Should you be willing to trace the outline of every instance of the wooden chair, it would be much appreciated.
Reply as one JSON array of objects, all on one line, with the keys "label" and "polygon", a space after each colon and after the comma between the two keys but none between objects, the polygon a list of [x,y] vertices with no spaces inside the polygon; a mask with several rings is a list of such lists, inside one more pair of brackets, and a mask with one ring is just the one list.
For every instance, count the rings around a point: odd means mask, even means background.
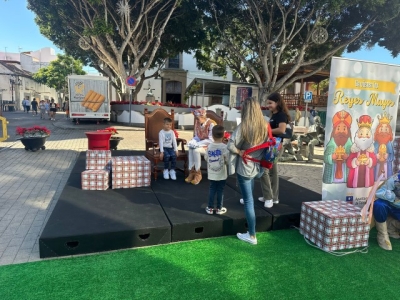
[{"label": "wooden chair", "polygon": [[[158,174],[163,169],[158,169],[158,164],[162,162],[160,158],[159,139],[159,133],[163,126],[164,122],[164,118],[168,117],[172,119],[172,129],[174,129],[174,110],[171,110],[170,114],[163,109],[159,108],[152,111],[154,112],[149,113],[147,108],[144,111],[145,123],[145,147],[146,151],[145,154],[146,158],[150,160],[152,164],[152,168],[151,172],[155,180],[157,180]],[[185,162],[183,168],[177,168],[177,170],[183,171],[186,177],[188,173],[188,157],[184,147],[187,143],[185,139],[177,138],[178,150],[179,154],[177,158],[177,162],[181,161]]]}]

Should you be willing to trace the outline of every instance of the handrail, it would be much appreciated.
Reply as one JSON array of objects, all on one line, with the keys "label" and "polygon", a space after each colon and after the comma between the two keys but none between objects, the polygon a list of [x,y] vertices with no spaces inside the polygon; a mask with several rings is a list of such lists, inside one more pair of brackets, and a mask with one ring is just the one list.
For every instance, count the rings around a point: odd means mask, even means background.
[{"label": "handrail", "polygon": [[[291,108],[302,106],[304,107],[306,104],[304,100],[303,94],[299,93],[297,94],[282,94],[282,97],[288,107]],[[327,104],[328,96],[324,95],[313,95],[313,98],[311,103],[307,103],[309,107],[313,106],[318,107],[327,107]]]}]

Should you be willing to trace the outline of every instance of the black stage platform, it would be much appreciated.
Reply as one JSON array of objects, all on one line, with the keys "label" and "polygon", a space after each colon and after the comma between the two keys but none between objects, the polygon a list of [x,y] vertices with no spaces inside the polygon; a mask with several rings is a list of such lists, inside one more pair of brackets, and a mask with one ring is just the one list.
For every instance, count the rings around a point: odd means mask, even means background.
[{"label": "black stage platform", "polygon": [[[178,172],[176,181],[164,180],[161,173],[156,181],[152,181],[151,187],[97,191],[81,190],[81,173],[85,168],[85,152],[82,152],[79,156],[63,191],[39,239],[40,257],[44,258],[97,252],[162,244],[173,242],[229,235],[246,231],[247,226],[243,206],[239,203],[240,191],[234,175],[229,178],[225,190],[224,205],[229,211],[223,215],[209,215],[204,212],[208,202],[208,181],[204,180],[197,186],[185,183],[183,173]],[[280,178],[280,195],[281,203],[270,209],[264,208],[261,202],[256,201],[257,232],[285,228],[299,224],[301,202],[320,200],[320,195]],[[113,156],[144,155],[139,151],[113,151]],[[256,181],[254,197],[261,196],[260,184]]]}]

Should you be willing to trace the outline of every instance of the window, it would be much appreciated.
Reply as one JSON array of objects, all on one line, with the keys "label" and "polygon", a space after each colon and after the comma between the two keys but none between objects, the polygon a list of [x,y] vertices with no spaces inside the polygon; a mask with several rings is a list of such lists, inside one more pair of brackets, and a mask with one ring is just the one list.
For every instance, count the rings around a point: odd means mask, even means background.
[{"label": "window", "polygon": [[216,68],[214,69],[213,70],[213,76],[222,77],[226,76],[227,74],[227,73],[226,69],[222,68]]},{"label": "window", "polygon": [[180,58],[179,54],[175,56],[176,57],[170,58],[168,60],[168,68],[179,69],[180,67]]}]

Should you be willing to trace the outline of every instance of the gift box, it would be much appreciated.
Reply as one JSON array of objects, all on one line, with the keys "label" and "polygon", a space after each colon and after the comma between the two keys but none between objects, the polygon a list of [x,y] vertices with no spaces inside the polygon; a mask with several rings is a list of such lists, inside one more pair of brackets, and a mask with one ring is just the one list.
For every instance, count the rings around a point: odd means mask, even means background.
[{"label": "gift box", "polygon": [[363,247],[368,245],[370,225],[362,221],[361,216],[361,208],[347,202],[339,200],[330,200],[326,201],[303,202],[301,207],[300,232],[303,236],[323,250],[330,251]]},{"label": "gift box", "polygon": [[89,170],[110,170],[111,166],[111,151],[109,150],[87,150],[86,153],[86,169]]},{"label": "gift box", "polygon": [[151,180],[151,163],[146,157],[142,156],[118,156],[116,157],[112,157],[111,161],[112,181],[112,189],[129,188],[139,187],[144,186],[150,186]]},{"label": "gift box", "polygon": [[82,189],[85,190],[107,190],[109,187],[109,178],[110,180],[109,171],[107,170],[86,170],[81,173],[81,177]]}]

